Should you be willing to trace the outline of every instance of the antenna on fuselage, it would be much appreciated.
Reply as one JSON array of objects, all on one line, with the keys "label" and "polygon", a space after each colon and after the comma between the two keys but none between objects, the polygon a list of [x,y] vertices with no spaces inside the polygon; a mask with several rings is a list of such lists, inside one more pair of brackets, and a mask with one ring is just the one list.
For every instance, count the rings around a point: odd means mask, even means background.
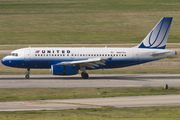
[{"label": "antenna on fuselage", "polygon": [[104,47],[107,48],[107,45]]},{"label": "antenna on fuselage", "polygon": [[32,45],[29,45],[29,49],[31,46]]}]

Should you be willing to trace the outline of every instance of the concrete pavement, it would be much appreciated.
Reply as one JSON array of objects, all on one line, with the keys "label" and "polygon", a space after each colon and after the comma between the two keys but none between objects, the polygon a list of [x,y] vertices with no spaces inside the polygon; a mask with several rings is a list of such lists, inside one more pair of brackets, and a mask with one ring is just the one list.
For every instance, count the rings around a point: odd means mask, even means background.
[{"label": "concrete pavement", "polygon": [[31,74],[30,79],[25,79],[25,75],[0,75],[0,88],[43,88],[50,87],[54,88],[83,87],[162,87],[166,84],[168,84],[170,88],[171,87],[179,87],[180,85],[180,74],[89,74],[89,79],[82,79],[80,75],[78,74],[79,75],[67,76],[63,76],[43,75],[32,75]]},{"label": "concrete pavement", "polygon": [[29,101],[9,102],[0,102],[0,111],[15,111],[34,110],[57,110],[68,109],[87,108],[97,108],[114,107],[118,107],[116,108],[123,107],[129,107],[156,106],[165,106],[180,105],[180,95],[155,95],[153,96],[137,96],[121,97],[101,98],[94,98],[78,99],[74,99],[54,100],[45,100],[33,101]]}]

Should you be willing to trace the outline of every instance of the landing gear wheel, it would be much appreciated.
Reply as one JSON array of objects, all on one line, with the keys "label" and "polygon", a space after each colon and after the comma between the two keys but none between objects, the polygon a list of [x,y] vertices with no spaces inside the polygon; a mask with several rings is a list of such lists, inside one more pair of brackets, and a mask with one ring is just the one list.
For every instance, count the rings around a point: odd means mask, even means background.
[{"label": "landing gear wheel", "polygon": [[82,72],[81,75],[82,78],[84,73],[84,72]]},{"label": "landing gear wheel", "polygon": [[82,72],[81,75],[83,79],[88,79],[89,77],[90,76],[86,73]]},{"label": "landing gear wheel", "polygon": [[27,68],[27,72],[25,76],[26,79],[29,79],[30,75],[29,77],[30,69],[31,68]]},{"label": "landing gear wheel", "polygon": [[26,74],[25,77],[27,79],[29,79],[29,74]]}]

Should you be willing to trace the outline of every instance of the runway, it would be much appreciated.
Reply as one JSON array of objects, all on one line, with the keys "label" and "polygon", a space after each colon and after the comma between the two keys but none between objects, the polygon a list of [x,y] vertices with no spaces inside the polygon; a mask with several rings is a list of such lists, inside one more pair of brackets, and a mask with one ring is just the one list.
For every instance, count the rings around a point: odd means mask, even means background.
[{"label": "runway", "polygon": [[89,79],[82,79],[80,75],[78,74],[79,75],[67,76],[63,76],[43,75],[32,75],[31,74],[30,79],[25,79],[24,75],[0,75],[0,88],[44,88],[49,87],[54,88],[83,87],[163,87],[166,83],[170,87],[179,87],[180,85],[180,74],[91,74],[89,75]]},{"label": "runway", "polygon": [[0,111],[15,111],[34,110],[57,110],[68,109],[87,108],[100,108],[113,107],[117,108],[124,107],[139,107],[146,106],[144,107],[151,106],[163,106],[180,105],[180,95],[159,95],[155,96],[138,96],[122,97],[102,98],[96,98],[78,99],[74,99],[54,100],[48,100],[34,101],[30,101],[10,102],[0,102]]}]

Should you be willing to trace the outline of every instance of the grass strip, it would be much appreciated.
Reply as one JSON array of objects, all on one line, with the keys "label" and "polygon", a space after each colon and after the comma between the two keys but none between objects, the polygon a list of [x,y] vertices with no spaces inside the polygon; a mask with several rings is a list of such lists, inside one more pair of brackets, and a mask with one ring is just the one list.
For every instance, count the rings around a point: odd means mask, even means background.
[{"label": "grass strip", "polygon": [[180,116],[180,106],[158,106],[156,107],[145,107],[125,108],[90,108],[92,109],[79,108],[75,110],[74,109],[64,110],[59,110],[45,111],[47,110],[39,111],[26,111],[6,112],[0,112],[0,119],[3,120],[50,120],[72,120],[70,119],[77,120],[119,120],[123,119],[128,120],[167,120],[171,119],[175,120],[179,120]]},{"label": "grass strip", "polygon": [[[138,45],[138,43],[125,43],[123,44],[31,44],[31,48],[32,47],[105,47],[107,45],[107,47],[120,47],[118,48],[123,47],[133,47]],[[7,44],[9,45],[5,44],[7,45],[0,45],[0,50],[12,50],[12,51],[17,49],[29,47],[30,45],[28,44]],[[178,43],[169,43],[169,41],[166,45],[167,50],[168,49],[173,49],[171,48],[175,49],[180,50],[179,47],[180,49],[180,44]]]},{"label": "grass strip", "polygon": [[67,99],[86,98],[95,98],[110,97],[129,96],[133,96],[152,95],[159,95],[176,94],[180,94],[180,87],[172,87],[168,89],[166,89],[159,87],[153,87],[155,88],[149,87],[144,88],[138,87],[140,88],[113,87],[114,88],[109,87],[105,87],[103,88],[1,88],[0,91],[0,101],[19,101],[38,100],[58,99]]},{"label": "grass strip", "polygon": [[104,43],[108,44],[123,43],[140,43],[142,40],[154,26],[161,18],[166,16],[170,16],[174,17],[170,33],[168,42],[172,42],[179,43],[180,35],[179,36],[180,26],[179,28],[180,22],[180,2],[177,0],[163,0],[163,2],[159,0],[153,0],[149,1],[145,0],[123,0],[119,1],[115,0],[90,0],[92,1],[84,0],[43,0],[39,1],[31,0],[20,0],[16,1],[12,0],[1,0],[0,5],[0,37],[0,44],[63,44],[61,43],[69,44],[73,43],[78,44],[84,43],[85,44],[99,44]]}]

